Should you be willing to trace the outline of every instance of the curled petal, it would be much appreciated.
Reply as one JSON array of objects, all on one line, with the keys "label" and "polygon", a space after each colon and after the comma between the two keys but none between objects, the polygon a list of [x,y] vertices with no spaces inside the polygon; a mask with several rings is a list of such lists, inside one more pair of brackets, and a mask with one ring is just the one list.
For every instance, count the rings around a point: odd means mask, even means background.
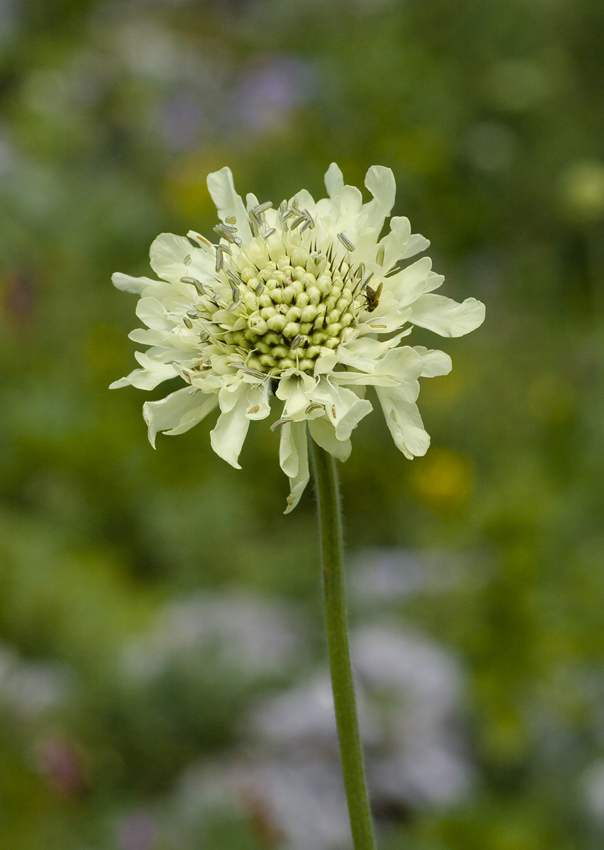
[{"label": "curled petal", "polygon": [[384,272],[388,271],[400,260],[408,258],[426,249],[430,245],[429,240],[419,234],[411,234],[411,226],[408,217],[393,217],[390,221],[390,232],[381,240],[379,244],[384,253],[382,265]]},{"label": "curled petal", "polygon": [[249,419],[256,420],[260,420],[265,418],[269,415],[270,411],[269,397],[267,391],[267,387],[263,384],[249,388],[247,395],[247,399],[248,407],[246,411],[246,415]]},{"label": "curled petal", "polygon": [[412,324],[429,329],[445,337],[460,337],[474,330],[483,323],[485,316],[485,305],[473,298],[466,299],[461,304],[443,296],[428,294],[420,297],[411,307],[411,313],[409,320]]},{"label": "curled petal", "polygon": [[248,241],[251,237],[246,208],[241,198],[235,190],[232,171],[226,166],[218,171],[209,174],[207,178],[208,189],[218,211],[220,217],[223,221],[233,216],[236,220],[236,225],[239,235],[243,240]]},{"label": "curled petal", "polygon": [[149,296],[141,298],[138,302],[136,308],[136,314],[147,326],[150,329],[169,332],[174,328],[174,320],[170,318],[164,304],[156,298]]},{"label": "curled petal", "polygon": [[324,405],[328,419],[335,429],[336,438],[343,441],[348,440],[355,427],[372,409],[371,403],[367,400],[361,398],[353,391],[341,386],[333,386],[327,379],[322,379],[312,394],[313,400]]},{"label": "curled petal", "polygon": [[148,390],[153,389],[161,383],[175,377],[177,373],[172,364],[163,362],[149,356],[144,353],[136,352],[135,356],[142,368],[134,370],[127,376],[111,384],[109,389],[120,388],[129,385],[131,385],[139,389]]},{"label": "curled petal", "polygon": [[290,479],[290,493],[287,499],[287,507],[284,513],[289,513],[296,507],[309,480],[310,476],[308,460],[308,441],[306,429],[306,422],[286,422],[282,427],[281,432],[280,455],[280,463],[283,470]]},{"label": "curled petal", "polygon": [[153,242],[150,249],[150,264],[157,275],[164,280],[173,283],[179,282],[181,277],[190,275],[190,271],[183,261],[193,250],[190,240],[185,237],[169,233],[162,233]]},{"label": "curled petal", "polygon": [[377,388],[377,393],[383,410],[387,425],[397,447],[406,457],[410,459],[416,456],[424,456],[430,444],[430,438],[423,426],[422,420],[417,407],[414,403],[406,401],[401,390],[394,388]]},{"label": "curled petal", "polygon": [[155,449],[155,439],[158,432],[180,433],[192,427],[209,413],[217,404],[216,395],[208,396],[194,389],[187,387],[177,391],[158,401],[152,402],[146,402],[143,406],[143,416],[148,426],[148,436],[151,444]]},{"label": "curled petal", "polygon": [[421,377],[432,377],[448,375],[452,368],[452,362],[450,356],[444,352],[439,350],[429,350],[421,346],[416,346],[415,350],[421,358],[422,362],[422,366]]},{"label": "curled petal", "polygon": [[332,162],[329,167],[325,175],[325,185],[330,198],[336,198],[342,191],[344,187],[344,181],[342,171],[335,162]]},{"label": "curled petal", "polygon": [[246,387],[241,387],[236,403],[228,412],[222,412],[215,427],[210,434],[212,448],[215,452],[232,466],[237,469],[241,469],[238,458],[250,425],[250,420],[246,415],[248,404]]},{"label": "curled petal", "polygon": [[117,272],[112,275],[112,283],[118,290],[139,294],[150,291],[161,285],[159,281],[154,280],[147,277],[135,277]]},{"label": "curled petal", "polygon": [[308,425],[311,438],[320,446],[342,462],[346,461],[350,455],[352,447],[350,439],[341,440],[336,437],[335,428],[325,415],[309,421]]},{"label": "curled petal", "polygon": [[371,166],[368,171],[365,180],[365,184],[375,199],[365,206],[365,226],[373,228],[378,234],[381,229],[394,204],[396,189],[396,185],[392,169],[382,166]]}]

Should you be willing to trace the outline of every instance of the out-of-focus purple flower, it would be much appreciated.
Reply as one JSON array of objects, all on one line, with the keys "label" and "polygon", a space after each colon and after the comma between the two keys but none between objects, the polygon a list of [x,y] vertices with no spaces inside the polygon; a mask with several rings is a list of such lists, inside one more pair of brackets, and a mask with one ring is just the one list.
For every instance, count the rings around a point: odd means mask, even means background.
[{"label": "out-of-focus purple flower", "polygon": [[39,771],[53,791],[60,797],[76,800],[82,798],[86,793],[89,787],[87,773],[83,755],[77,743],[63,736],[54,736],[38,742],[37,749],[37,759]]},{"label": "out-of-focus purple flower", "polygon": [[135,812],[127,815],[122,818],[117,827],[117,834],[120,850],[153,850],[157,845],[159,837],[159,832],[158,827],[155,821],[149,814],[142,812]]},{"label": "out-of-focus purple flower", "polygon": [[201,141],[201,132],[206,120],[200,97],[190,93],[174,94],[171,99],[165,103],[156,118],[159,132],[170,150],[177,152],[181,152],[191,149]]},{"label": "out-of-focus purple flower", "polygon": [[281,126],[288,117],[290,111],[308,102],[313,98],[316,88],[316,77],[314,69],[310,63],[296,56],[277,56],[264,59],[247,69],[236,97],[236,110],[238,119],[250,129],[259,132]]}]

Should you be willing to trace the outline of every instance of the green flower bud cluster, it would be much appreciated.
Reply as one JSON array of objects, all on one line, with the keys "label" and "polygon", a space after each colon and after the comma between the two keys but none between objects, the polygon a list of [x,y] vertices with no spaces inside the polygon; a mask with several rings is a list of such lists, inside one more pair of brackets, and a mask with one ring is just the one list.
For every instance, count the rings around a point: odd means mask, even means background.
[{"label": "green flower bud cluster", "polygon": [[250,267],[243,268],[238,275],[243,284],[240,288],[241,296],[236,315],[244,320],[246,326],[227,332],[223,338],[224,342],[246,352],[246,366],[269,374],[293,367],[312,373],[315,360],[322,354],[336,349],[346,336],[346,330],[354,321],[356,313],[365,300],[359,290],[359,278],[345,261],[333,269],[331,262],[323,255],[311,254],[304,248],[296,247],[291,250],[291,255],[283,255],[276,261],[270,260],[260,271]]}]

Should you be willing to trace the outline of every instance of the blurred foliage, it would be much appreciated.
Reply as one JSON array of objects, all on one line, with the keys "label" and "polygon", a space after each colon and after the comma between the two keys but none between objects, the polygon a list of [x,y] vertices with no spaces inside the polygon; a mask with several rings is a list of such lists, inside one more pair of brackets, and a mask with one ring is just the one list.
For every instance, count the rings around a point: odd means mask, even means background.
[{"label": "blurred foliage", "polygon": [[[206,173],[228,163],[240,188],[277,201],[304,186],[320,196],[322,175],[333,159],[357,186],[373,162],[392,167],[399,187],[396,209],[432,240],[435,268],[447,274],[446,293],[458,298],[475,295],[487,303],[487,324],[469,338],[448,343],[454,373],[424,385],[420,405],[434,448],[411,464],[396,452],[379,415],[363,420],[342,473],[350,552],[376,545],[438,552],[469,568],[440,592],[422,592],[401,605],[399,614],[460,655],[470,673],[465,712],[479,780],[469,800],[451,809],[418,811],[384,838],[384,850],[410,846],[417,850],[588,850],[601,846],[604,830],[604,784],[596,805],[584,790],[586,772],[604,757],[604,488],[604,284],[604,8],[599,0],[537,0],[490,5],[476,0],[341,0],[206,0],[202,2],[147,0],[0,0],[0,446],[4,460],[0,488],[0,639],[20,665],[42,665],[62,682],[63,697],[37,713],[26,698],[9,700],[0,674],[0,844],[30,850],[137,847],[117,825],[128,811],[155,806],[186,764],[228,745],[249,690],[232,673],[211,669],[192,683],[177,670],[145,690],[116,675],[125,644],[149,627],[166,601],[194,591],[246,587],[264,596],[294,600],[320,635],[314,505],[310,494],[291,517],[282,516],[288,486],[277,464],[277,434],[254,428],[243,452],[243,471],[232,470],[210,451],[206,422],[176,440],[161,438],[154,454],[146,442],[139,391],[108,392],[108,384],[131,369],[134,302],[110,287],[112,271],[147,274],[147,247],[158,232],[210,231],[214,212],[205,184]],[[261,848],[246,825],[218,819],[205,830],[208,848]],[[440,344],[419,332],[417,343]]]}]

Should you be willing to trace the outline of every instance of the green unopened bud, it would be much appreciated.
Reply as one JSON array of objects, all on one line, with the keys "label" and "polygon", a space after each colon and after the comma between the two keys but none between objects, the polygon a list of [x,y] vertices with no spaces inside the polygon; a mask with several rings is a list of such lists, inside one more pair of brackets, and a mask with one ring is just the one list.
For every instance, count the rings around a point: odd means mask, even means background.
[{"label": "green unopened bud", "polygon": [[317,316],[317,310],[314,305],[310,305],[305,307],[301,310],[300,317],[301,322],[314,322]]},{"label": "green unopened bud", "polygon": [[321,290],[316,286],[312,286],[307,290],[307,294],[309,297],[309,302],[312,304],[317,305],[320,303],[322,295]]},{"label": "green unopened bud", "polygon": [[246,291],[243,296],[243,300],[248,310],[253,311],[257,309],[258,305],[258,300],[256,296],[250,291]]},{"label": "green unopened bud", "polygon": [[278,332],[283,331],[287,323],[285,317],[280,314],[275,314],[267,320],[267,325],[268,329]]}]

